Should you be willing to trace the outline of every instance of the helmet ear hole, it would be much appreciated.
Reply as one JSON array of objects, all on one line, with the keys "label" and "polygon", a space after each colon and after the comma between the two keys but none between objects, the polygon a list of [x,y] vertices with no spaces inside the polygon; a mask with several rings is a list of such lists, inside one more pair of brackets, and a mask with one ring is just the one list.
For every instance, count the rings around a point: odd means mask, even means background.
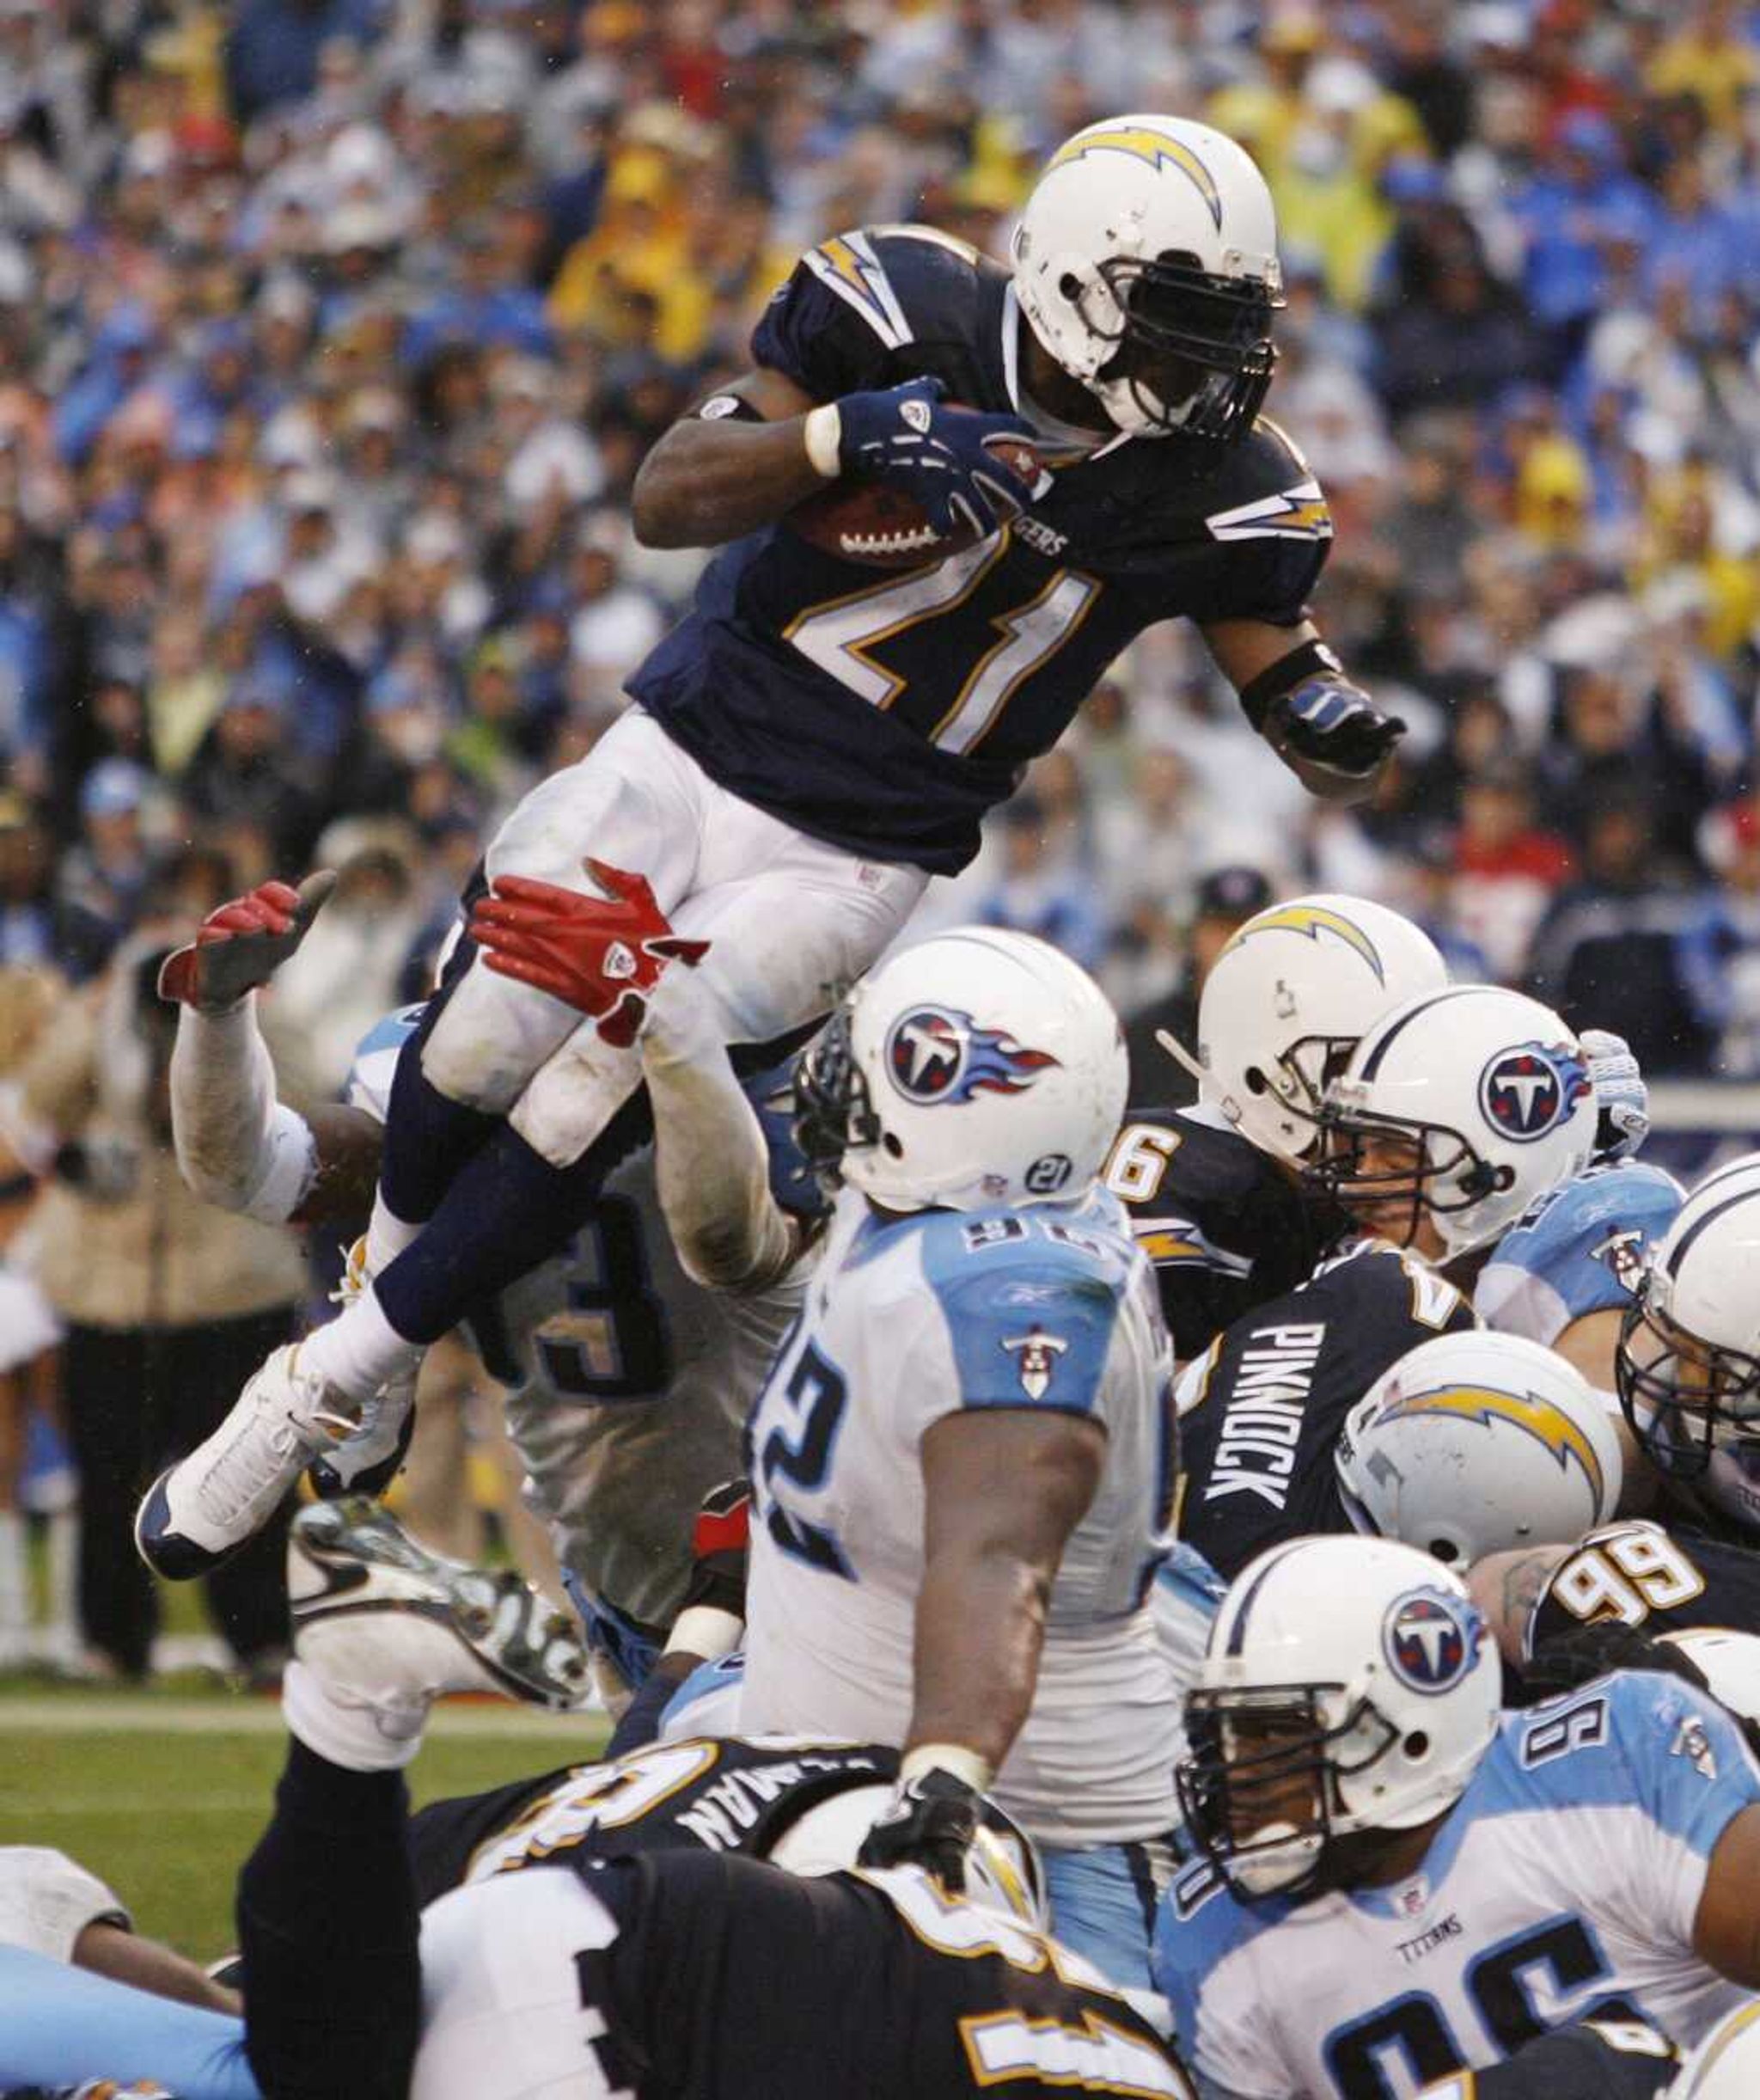
[{"label": "helmet ear hole", "polygon": [[1079,280],[1072,272],[1066,272],[1060,278],[1058,286],[1060,296],[1074,305],[1080,303],[1083,288]]},{"label": "helmet ear hole", "polygon": [[1402,1746],[1405,1757],[1413,1761],[1421,1761],[1429,1754],[1431,1746],[1429,1736],[1422,1730],[1415,1730],[1404,1737]]},{"label": "helmet ear hole", "polygon": [[1455,1542],[1446,1539],[1437,1539],[1429,1542],[1427,1549],[1433,1557],[1445,1565],[1453,1565],[1460,1557]]},{"label": "helmet ear hole", "polygon": [[1271,1090],[1262,1068],[1256,1066],[1249,1066],[1246,1070],[1244,1075],[1247,1090],[1255,1095],[1263,1095]]},{"label": "helmet ear hole", "polygon": [[883,1132],[881,1141],[883,1148],[894,1159],[901,1159],[904,1155],[904,1148],[901,1140],[891,1131]]}]

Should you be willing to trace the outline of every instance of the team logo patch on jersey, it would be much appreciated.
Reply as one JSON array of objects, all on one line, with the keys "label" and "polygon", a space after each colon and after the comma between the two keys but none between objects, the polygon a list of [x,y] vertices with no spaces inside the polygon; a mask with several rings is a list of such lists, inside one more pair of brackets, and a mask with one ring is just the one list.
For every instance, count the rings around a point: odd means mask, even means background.
[{"label": "team logo patch on jersey", "polygon": [[1001,1339],[999,1346],[1016,1358],[1020,1384],[1030,1398],[1037,1400],[1043,1398],[1050,1385],[1058,1358],[1069,1349],[1068,1341],[1033,1325],[1025,1334]]},{"label": "team logo patch on jersey", "polygon": [[1506,1138],[1520,1144],[1537,1141],[1560,1124],[1590,1095],[1592,1084],[1583,1057],[1568,1045],[1532,1042],[1500,1053],[1488,1062],[1481,1075],[1478,1101],[1487,1121]]},{"label": "team logo patch on jersey", "polygon": [[1384,1648],[1390,1668],[1403,1683],[1421,1693],[1443,1693],[1460,1682],[1472,1665],[1477,1650],[1479,1632],[1470,1606],[1440,1590],[1424,1589],[1409,1593],[1390,1607],[1385,1624]]},{"label": "team logo patch on jersey", "polygon": [[1590,1257],[1607,1268],[1621,1288],[1629,1295],[1635,1295],[1644,1276],[1646,1235],[1641,1228],[1616,1229],[1590,1249]]},{"label": "team logo patch on jersey", "polygon": [[1018,1094],[1030,1088],[1042,1071],[1060,1062],[1054,1055],[1021,1045],[1004,1032],[982,1028],[969,1014],[952,1009],[925,1007],[912,1010],[893,1025],[885,1046],[886,1068],[895,1088],[906,1099],[920,1105],[968,1103],[979,1093]]},{"label": "team logo patch on jersey", "polygon": [[1374,945],[1362,929],[1341,914],[1326,907],[1298,903],[1259,914],[1230,939],[1220,953],[1224,956],[1247,940],[1274,931],[1296,933],[1320,944],[1323,935],[1340,941],[1362,959],[1379,983],[1385,983],[1384,968]]},{"label": "team logo patch on jersey", "polygon": [[1333,538],[1335,527],[1327,501],[1318,482],[1310,479],[1286,491],[1206,517],[1205,523],[1212,537],[1225,542],[1269,536],[1313,542]]},{"label": "team logo patch on jersey", "polygon": [[1097,152],[1121,153],[1155,168],[1169,166],[1179,168],[1196,187],[1218,230],[1222,223],[1221,197],[1213,177],[1199,156],[1186,143],[1164,132],[1146,126],[1119,126],[1085,132],[1067,143],[1048,162],[1046,173]]}]

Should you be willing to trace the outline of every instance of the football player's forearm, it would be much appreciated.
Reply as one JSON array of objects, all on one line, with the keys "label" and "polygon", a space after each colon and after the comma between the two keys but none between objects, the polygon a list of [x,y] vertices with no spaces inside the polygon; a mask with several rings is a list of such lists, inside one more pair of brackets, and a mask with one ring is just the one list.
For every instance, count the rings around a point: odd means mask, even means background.
[{"label": "football player's forearm", "polygon": [[169,1072],[174,1142],[180,1172],[191,1190],[204,1200],[228,1211],[260,1213],[265,1201],[284,1218],[292,1214],[315,1172],[315,1151],[304,1123],[278,1105],[272,1062],[258,1027],[254,995],[217,1014],[204,1014],[190,1006],[180,1006]]},{"label": "football player's forearm", "polygon": [[645,547],[664,548],[722,545],[774,522],[827,483],[809,456],[804,439],[804,414],[772,422],[686,419],[671,427],[646,456],[632,489],[632,514],[636,537]]},{"label": "football player's forearm", "polygon": [[928,1743],[956,1743],[979,1754],[993,1769],[1000,1766],[1027,1717],[1036,1681],[1051,1577],[1005,1549],[937,1556],[926,1568],[915,1614],[914,1703],[904,1751]]},{"label": "football player's forearm", "polygon": [[688,970],[669,970],[653,995],[640,1046],[656,1129],[656,1175],[660,1203],[681,1264],[694,1280],[711,1290],[748,1292],[765,1289],[787,1269],[797,1250],[794,1229],[769,1189],[767,1154],[762,1129],[731,1067],[718,1029]]}]

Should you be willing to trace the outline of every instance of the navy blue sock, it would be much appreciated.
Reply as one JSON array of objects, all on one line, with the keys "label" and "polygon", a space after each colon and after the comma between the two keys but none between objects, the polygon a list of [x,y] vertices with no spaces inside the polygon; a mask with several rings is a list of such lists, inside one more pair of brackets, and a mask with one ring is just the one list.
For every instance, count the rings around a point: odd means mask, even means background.
[{"label": "navy blue sock", "polygon": [[236,1912],[247,2005],[246,2055],[267,2100],[405,2100],[421,2027],[419,1918],[406,1835],[408,1796],[401,1772],[358,1772],[337,1766],[291,1736],[273,1817],[239,1877]]},{"label": "navy blue sock", "polygon": [[394,1215],[409,1224],[423,1223],[433,1216],[451,1183],[504,1123],[500,1117],[452,1101],[436,1088],[421,1070],[421,1052],[430,1028],[426,1019],[422,1028],[406,1043],[399,1056],[387,1113],[379,1175],[380,1191]]},{"label": "navy blue sock", "polygon": [[[553,1166],[504,1123],[459,1172],[416,1240],[374,1277],[374,1289],[381,1308],[396,1332],[412,1343],[431,1344],[458,1323],[480,1301],[490,1299],[565,1246],[591,1215],[603,1179],[632,1148],[645,1140],[651,1128],[645,1092],[627,1101],[582,1159],[565,1167]],[[388,1186],[387,1199],[399,1215],[404,1215]]]}]

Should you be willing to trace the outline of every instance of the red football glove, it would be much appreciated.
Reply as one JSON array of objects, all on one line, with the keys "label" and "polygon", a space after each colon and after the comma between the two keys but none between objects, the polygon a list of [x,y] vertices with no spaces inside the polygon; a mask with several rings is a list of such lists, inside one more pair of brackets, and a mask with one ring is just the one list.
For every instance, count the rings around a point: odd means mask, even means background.
[{"label": "red football glove", "polygon": [[325,869],[309,875],[297,890],[273,879],[217,909],[203,921],[195,942],[173,952],[161,966],[157,989],[161,998],[214,1014],[235,1004],[249,991],[267,983],[278,968],[295,952],[335,886],[337,873]]},{"label": "red football glove", "polygon": [[748,1482],[742,1476],[718,1485],[705,1497],[694,1523],[692,1544],[693,1565],[682,1608],[703,1605],[744,1619],[749,1529],[750,1492]]},{"label": "red football glove", "polygon": [[543,991],[598,1022],[601,1038],[618,1048],[633,1044],[646,1010],[646,999],[670,961],[696,964],[710,944],[675,936],[645,877],[589,858],[583,866],[609,897],[603,899],[516,874],[499,877],[474,908],[467,929],[489,968]]}]

